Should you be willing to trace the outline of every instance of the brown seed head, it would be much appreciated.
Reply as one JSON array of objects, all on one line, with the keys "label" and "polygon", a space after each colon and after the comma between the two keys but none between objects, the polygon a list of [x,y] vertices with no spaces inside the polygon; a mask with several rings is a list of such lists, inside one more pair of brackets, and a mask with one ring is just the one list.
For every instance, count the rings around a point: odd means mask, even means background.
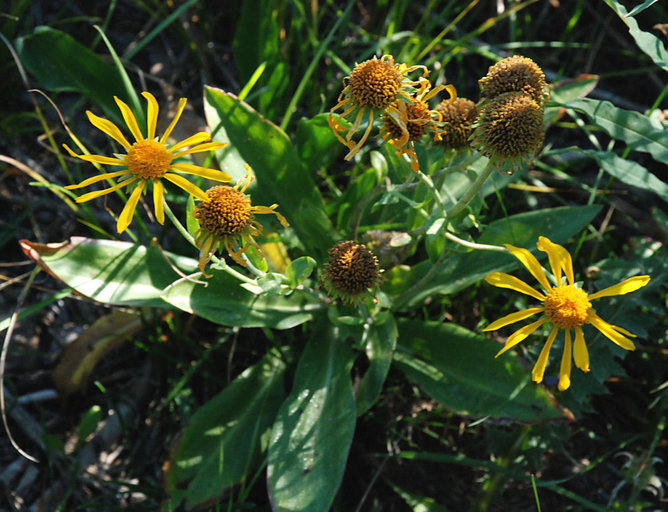
[{"label": "brown seed head", "polygon": [[[424,101],[414,100],[413,104],[406,104],[406,110],[407,118],[406,127],[409,134],[409,141],[416,141],[421,139],[431,122],[431,118],[428,105]],[[385,128],[389,134],[390,138],[396,140],[401,138],[403,133],[401,129],[392,119],[389,115],[385,114],[383,117]]]},{"label": "brown seed head", "polygon": [[210,188],[206,193],[210,200],[206,202],[202,202],[195,207],[193,215],[199,222],[201,228],[218,237],[232,236],[241,233],[249,226],[252,216],[250,199],[234,187],[222,185]]},{"label": "brown seed head", "polygon": [[442,117],[442,125],[438,130],[438,140],[435,139],[436,142],[448,148],[460,148],[468,145],[468,140],[473,130],[472,125],[476,120],[478,115],[477,109],[475,103],[468,99],[462,97],[458,97],[451,101],[443,100],[435,109]]},{"label": "brown seed head", "polygon": [[545,76],[541,68],[531,59],[520,56],[512,56],[502,60],[490,67],[486,76],[479,80],[482,98],[491,99],[503,93],[517,91],[528,95],[542,107],[549,97],[549,87],[545,80]]},{"label": "brown seed head", "polygon": [[377,258],[373,254],[366,246],[350,241],[342,241],[329,250],[329,258],[326,270],[326,281],[335,291],[346,297],[362,294],[377,284],[380,278]]},{"label": "brown seed head", "polygon": [[402,74],[387,60],[374,58],[357,65],[353,70],[349,78],[350,96],[353,102],[359,107],[375,109],[382,109],[395,100],[400,90],[402,82]]}]

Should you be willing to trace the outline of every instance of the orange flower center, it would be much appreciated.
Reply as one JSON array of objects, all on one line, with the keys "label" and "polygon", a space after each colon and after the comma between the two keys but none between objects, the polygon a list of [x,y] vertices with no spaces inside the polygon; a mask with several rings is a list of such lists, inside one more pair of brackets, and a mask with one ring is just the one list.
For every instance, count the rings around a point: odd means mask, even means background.
[{"label": "orange flower center", "polygon": [[349,79],[351,100],[361,108],[383,109],[397,97],[402,84],[402,75],[393,65],[386,61],[373,58],[357,65],[352,72]]},{"label": "orange flower center", "polygon": [[206,193],[210,200],[197,205],[193,213],[194,217],[199,221],[201,228],[219,237],[233,236],[243,232],[250,225],[252,218],[252,209],[250,199],[237,189],[226,185],[210,188]]},{"label": "orange flower center", "polygon": [[134,143],[125,157],[125,162],[130,172],[143,179],[147,179],[160,178],[167,172],[172,162],[173,156],[162,143],[152,140],[142,140]]},{"label": "orange flower center", "polygon": [[587,293],[583,290],[574,286],[567,285],[554,288],[549,292],[544,302],[546,315],[552,324],[559,328],[568,329],[579,327],[586,323],[588,312],[592,306],[588,299]]}]

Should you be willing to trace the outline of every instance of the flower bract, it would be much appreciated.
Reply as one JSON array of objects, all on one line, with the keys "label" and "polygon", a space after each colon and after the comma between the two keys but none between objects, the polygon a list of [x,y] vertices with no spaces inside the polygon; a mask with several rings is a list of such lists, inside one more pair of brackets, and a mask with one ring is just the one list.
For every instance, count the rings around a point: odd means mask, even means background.
[{"label": "flower bract", "polygon": [[87,154],[79,155],[73,152],[67,145],[63,145],[70,155],[85,161],[106,165],[121,167],[121,170],[101,174],[85,180],[78,184],[64,187],[68,189],[78,189],[105,180],[116,180],[112,186],[98,191],[90,192],[78,197],[76,201],[80,203],[108,194],[124,187],[135,187],[117,220],[117,232],[122,233],[130,224],[140,197],[148,184],[152,184],[155,215],[159,223],[164,225],[164,190],[163,179],[176,185],[192,195],[204,201],[208,200],[206,194],[198,187],[186,179],[180,174],[193,175],[220,182],[229,182],[232,178],[222,171],[177,161],[181,157],[191,154],[211,151],[226,147],[226,143],[210,142],[211,136],[206,132],[199,132],[171,146],[167,142],[187,103],[185,98],[180,99],[175,116],[160,138],[156,138],[156,131],[158,115],[158,103],[154,96],[147,91],[141,94],[148,101],[147,124],[147,132],[146,136],[141,132],[136,118],[127,104],[115,97],[116,102],[121,112],[125,122],[135,141],[132,144],[115,124],[88,111],[86,113],[91,123],[123,147],[127,151],[125,155],[104,156]]},{"label": "flower bract", "polygon": [[505,246],[529,271],[541,285],[542,292],[521,280],[506,273],[494,272],[486,276],[485,280],[492,285],[513,290],[530,296],[540,301],[542,305],[509,314],[491,323],[482,331],[492,331],[539,314],[538,319],[516,331],[508,337],[502,350],[498,353],[497,357],[522,341],[543,325],[547,324],[552,327],[532,372],[532,379],[538,383],[542,382],[550,350],[560,329],[564,331],[565,344],[561,362],[558,388],[563,391],[570,386],[571,366],[573,359],[578,368],[585,372],[589,371],[589,356],[582,327],[586,324],[591,324],[610,340],[626,350],[634,350],[636,345],[628,338],[636,336],[622,327],[610,324],[597,315],[591,302],[603,297],[627,294],[645,286],[651,279],[647,275],[631,277],[618,284],[590,294],[576,285],[574,275],[571,256],[565,248],[552,242],[547,237],[539,237],[537,244],[538,249],[547,253],[550,266],[556,285],[552,284],[538,261],[528,250],[507,244]]}]

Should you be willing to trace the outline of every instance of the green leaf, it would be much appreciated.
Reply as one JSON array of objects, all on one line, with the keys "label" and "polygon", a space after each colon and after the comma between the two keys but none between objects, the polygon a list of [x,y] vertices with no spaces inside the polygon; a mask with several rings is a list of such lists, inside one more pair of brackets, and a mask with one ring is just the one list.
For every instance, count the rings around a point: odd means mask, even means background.
[{"label": "green leaf", "polygon": [[316,265],[316,261],[312,258],[308,256],[304,256],[296,259],[291,262],[286,269],[285,274],[288,280],[289,285],[294,288],[300,284],[311,275]]},{"label": "green leaf", "polygon": [[168,491],[175,507],[184,499],[189,509],[221,495],[227,488],[240,482],[261,462],[261,453],[267,449],[262,444],[262,439],[268,432],[284,397],[283,382],[285,367],[282,361],[273,355],[267,355],[263,360],[247,369],[230,384],[195,412],[179,440],[166,475]]},{"label": "green leaf", "polygon": [[595,159],[601,167],[609,174],[624,183],[635,187],[655,193],[665,201],[668,201],[668,184],[662,181],[640,164],[632,161],[621,158],[614,153],[601,151],[577,149],[581,152]]},{"label": "green leaf", "polygon": [[238,173],[240,162],[248,162],[257,178],[256,186],[252,191],[254,204],[279,204],[278,211],[285,215],[309,254],[323,256],[333,244],[333,227],[326,213],[322,198],[312,178],[303,168],[294,145],[282,130],[232,95],[210,87],[205,87],[205,113],[215,141],[229,142],[230,146],[221,150],[223,164],[230,167],[230,174]]},{"label": "green leaf", "polygon": [[399,342],[394,357],[395,363],[410,379],[418,384],[425,392],[445,406],[459,413],[473,417],[507,418],[522,421],[532,422],[563,417],[563,413],[557,409],[542,386],[532,384],[529,374],[512,354],[505,354],[498,359],[494,357],[501,347],[498,343],[453,324],[438,322],[427,322],[400,319],[398,323],[399,331]]},{"label": "green leaf", "polygon": [[90,409],[83,414],[78,426],[77,433],[78,440],[77,441],[77,447],[81,447],[86,441],[89,435],[93,434],[96,430],[102,417],[101,407],[98,405],[93,405]]},{"label": "green leaf", "polygon": [[183,280],[169,287],[162,296],[165,301],[182,310],[202,317],[218,324],[241,327],[269,327],[279,329],[289,329],[313,319],[317,312],[326,308],[311,295],[297,290],[288,296],[268,294],[258,295],[242,287],[240,281],[226,272],[213,269],[211,278],[207,279],[207,287],[192,281]]},{"label": "green leaf", "polygon": [[297,129],[296,140],[299,156],[305,168],[310,172],[312,172],[320,168],[327,168],[334,160],[345,148],[334,135],[328,123],[328,114],[322,113],[310,119],[302,118],[299,122]]},{"label": "green leaf", "polygon": [[355,426],[355,404],[350,376],[353,359],[353,353],[339,336],[336,328],[323,321],[315,329],[301,356],[296,372],[292,392],[281,407],[274,424],[269,448],[267,477],[270,496],[274,510],[283,511],[318,512],[329,510],[342,478]]},{"label": "green leaf", "polygon": [[588,99],[581,99],[570,102],[564,106],[584,113],[592,124],[596,125],[613,138],[624,141],[633,150],[650,153],[655,160],[668,164],[668,131],[654,127],[650,119],[646,116],[638,112],[622,109],[615,106],[610,102]]},{"label": "green leaf", "polygon": [[20,243],[25,254],[52,275],[80,294],[99,302],[116,305],[158,307],[168,306],[160,297],[162,290],[180,277],[166,260],[186,274],[194,273],[197,268],[197,260],[166,252],[162,253],[159,249],[120,241],[90,239],[82,237],[72,237],[69,242],[45,245],[33,243],[25,240]]},{"label": "green leaf", "polygon": [[375,317],[373,322],[369,327],[366,337],[366,355],[369,361],[369,366],[360,383],[356,394],[357,416],[360,416],[373,406],[379,397],[390,367],[397,341],[398,333],[394,317],[388,312],[382,312]]},{"label": "green leaf", "polygon": [[64,32],[44,26],[36,27],[32,34],[19,38],[16,42],[16,48],[22,63],[31,74],[35,76],[41,87],[54,92],[74,91],[84,95],[103,110],[106,116],[118,123],[123,123],[123,119],[113,97],[117,96],[126,101],[130,101],[126,93],[126,89],[121,76],[115,66],[105,60],[99,55]]},{"label": "green leaf", "polygon": [[[604,0],[618,15],[624,23],[628,26],[630,35],[633,37],[638,47],[652,59],[656,65],[668,72],[668,52],[661,40],[652,34],[644,31],[640,29],[636,20],[627,12],[625,7],[615,0]],[[633,9],[632,13],[636,13],[649,5],[639,6]]]},{"label": "green leaf", "polygon": [[[508,271],[521,266],[517,259],[508,254],[479,250],[465,253],[451,254],[442,265],[435,266],[429,261],[421,262],[405,272],[404,267],[396,267],[384,274],[386,283],[382,290],[391,295],[396,295],[406,292],[394,306],[400,310],[412,309],[417,306],[430,295],[454,293],[484,278],[490,271]],[[556,243],[564,243],[588,225],[601,208],[597,205],[576,207],[561,207],[523,213],[495,221],[488,225],[477,241],[479,243],[499,246],[506,243],[527,248],[535,252],[539,259],[545,257],[545,253],[537,251],[535,245],[539,236],[546,236]],[[409,290],[418,282],[422,282],[416,290]]]}]

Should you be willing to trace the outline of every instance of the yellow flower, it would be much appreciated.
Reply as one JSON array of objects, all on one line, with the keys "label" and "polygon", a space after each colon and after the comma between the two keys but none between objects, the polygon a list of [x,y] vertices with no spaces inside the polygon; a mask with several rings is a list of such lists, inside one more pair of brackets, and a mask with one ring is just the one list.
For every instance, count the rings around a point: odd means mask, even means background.
[{"label": "yellow flower", "polygon": [[[492,331],[541,313],[541,318],[521,328],[509,336],[502,350],[498,353],[497,357],[522,341],[547,322],[553,326],[532,372],[532,379],[538,383],[542,381],[550,349],[560,329],[565,330],[565,344],[561,362],[558,388],[562,391],[570,387],[571,359],[575,359],[575,365],[584,372],[589,372],[589,357],[582,328],[588,322],[614,343],[627,350],[634,350],[635,346],[628,337],[636,336],[621,327],[610,324],[598,316],[592,306],[591,301],[604,297],[627,294],[645,286],[650,280],[650,276],[636,276],[592,294],[588,294],[575,284],[571,257],[566,249],[544,237],[539,237],[537,245],[538,249],[547,253],[551,269],[557,286],[552,286],[539,262],[528,250],[507,244],[505,246],[529,271],[541,285],[545,293],[538,291],[521,280],[508,274],[497,272],[490,273],[485,279],[488,283],[498,287],[511,289],[538,299],[544,305],[512,313],[493,322],[482,331]],[[571,336],[571,332],[575,333],[573,345]],[[562,281],[563,273],[567,279]]]},{"label": "yellow flower", "polygon": [[[243,194],[252,180],[251,168],[245,163],[248,172],[245,178],[238,181],[235,187],[224,185],[214,187],[206,191],[206,200],[197,205],[193,212],[193,216],[199,222],[200,227],[195,236],[196,245],[200,249],[199,262],[199,268],[204,274],[204,269],[221,242],[232,259],[243,267],[247,265],[240,256],[251,246],[261,251],[253,237],[259,235],[262,231],[262,226],[253,218],[254,214],[275,214],[283,227],[288,227],[287,221],[282,215],[275,211],[277,204],[268,207],[251,205],[251,198]],[[239,248],[234,250],[233,245],[241,241],[245,241],[245,245],[238,244]]]},{"label": "yellow flower", "polygon": [[[349,148],[349,152],[344,159],[348,160],[357,154],[366,141],[372,130],[374,118],[379,112],[393,116],[406,132],[406,112],[399,112],[398,105],[412,102],[409,93],[411,87],[420,83],[407,79],[407,74],[418,69],[423,71],[423,79],[428,75],[428,71],[423,65],[409,66],[405,64],[395,64],[394,59],[391,55],[383,55],[380,60],[375,57],[355,66],[350,75],[343,80],[344,88],[338,98],[338,102],[330,111],[328,119],[329,125],[337,139]],[[366,119],[367,127],[359,142],[352,141],[352,137]],[[344,138],[339,134],[347,128],[339,120],[346,119],[350,116],[355,117]],[[334,119],[334,113],[342,108],[343,112]]]},{"label": "yellow flower", "polygon": [[443,120],[442,113],[429,108],[427,101],[445,88],[450,96],[448,102],[455,101],[457,94],[453,85],[441,85],[431,90],[431,83],[422,77],[419,81],[419,89],[415,96],[410,97],[410,104],[402,101],[393,104],[394,109],[398,112],[398,116],[392,110],[388,110],[383,117],[384,124],[381,130],[382,137],[398,150],[397,155],[407,154],[411,160],[411,167],[413,171],[419,171],[419,165],[413,142],[419,141],[428,130],[434,130],[439,122]]},{"label": "yellow flower", "polygon": [[200,132],[168,147],[166,141],[177,123],[187,103],[185,98],[180,98],[176,114],[160,139],[155,136],[158,114],[158,104],[154,96],[148,92],[142,92],[148,103],[147,124],[147,137],[143,136],[136,119],[127,104],[114,97],[127,126],[136,141],[131,144],[115,124],[88,111],[86,113],[91,123],[117,142],[126,150],[126,154],[110,157],[99,155],[77,155],[67,145],[63,145],[70,155],[85,161],[114,166],[122,166],[122,170],[102,174],[85,180],[78,184],[64,187],[68,189],[81,188],[104,180],[117,178],[120,180],[111,187],[82,195],[76,199],[79,204],[110,193],[124,187],[134,185],[133,190],[117,221],[117,230],[120,234],[130,225],[139,199],[148,182],[152,182],[155,213],[159,223],[164,225],[164,189],[161,178],[170,181],[190,194],[204,201],[208,200],[206,194],[198,187],[174,172],[200,176],[214,181],[229,182],[232,178],[224,172],[187,163],[172,163],[177,159],[185,155],[216,150],[226,146],[226,143],[209,142],[211,134]]}]

